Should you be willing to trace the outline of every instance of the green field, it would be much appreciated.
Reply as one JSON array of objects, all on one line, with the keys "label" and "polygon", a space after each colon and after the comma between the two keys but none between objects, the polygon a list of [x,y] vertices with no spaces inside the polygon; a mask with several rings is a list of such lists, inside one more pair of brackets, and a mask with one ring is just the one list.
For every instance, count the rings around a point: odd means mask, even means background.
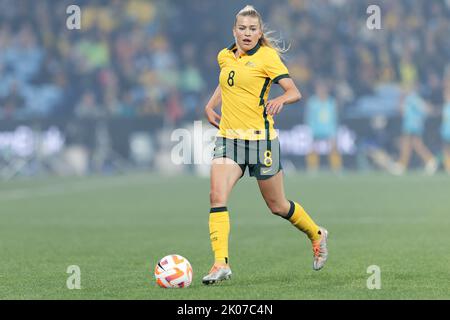
[{"label": "green field", "polygon": [[[24,181],[0,182],[0,299],[450,299],[450,177],[442,175],[430,177],[419,174],[397,177],[374,173],[338,176],[323,174],[316,176],[289,174],[286,178],[287,197],[301,202],[314,219],[329,230],[329,260],[323,271],[312,271],[312,253],[308,239],[283,219],[272,215],[266,207],[253,178],[243,178],[233,192],[229,205],[231,221],[230,256],[233,279],[215,286],[203,286],[200,279],[210,268],[212,261],[208,230],[209,198],[209,179],[193,177],[164,177],[147,174],[107,177],[44,179]],[[177,253],[189,259],[194,269],[194,283],[187,289],[162,289],[156,286],[152,271],[158,259],[170,253]],[[81,269],[81,290],[69,290],[66,286],[68,265],[78,265]],[[381,268],[381,290],[370,290],[366,288],[367,269],[372,264]]]}]

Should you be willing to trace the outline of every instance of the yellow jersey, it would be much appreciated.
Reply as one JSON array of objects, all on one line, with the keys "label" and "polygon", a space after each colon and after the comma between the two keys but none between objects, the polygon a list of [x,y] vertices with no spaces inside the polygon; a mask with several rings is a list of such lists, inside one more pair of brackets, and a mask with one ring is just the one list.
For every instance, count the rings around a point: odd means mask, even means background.
[{"label": "yellow jersey", "polygon": [[217,58],[220,68],[219,83],[221,90],[222,105],[218,136],[232,139],[255,140],[273,140],[277,135],[273,127],[274,122],[272,116],[267,114],[265,108],[271,85],[283,78],[289,77],[288,70],[275,49],[266,46],[262,46],[258,43],[255,47],[239,57],[235,57],[236,45],[234,44],[220,51]]}]

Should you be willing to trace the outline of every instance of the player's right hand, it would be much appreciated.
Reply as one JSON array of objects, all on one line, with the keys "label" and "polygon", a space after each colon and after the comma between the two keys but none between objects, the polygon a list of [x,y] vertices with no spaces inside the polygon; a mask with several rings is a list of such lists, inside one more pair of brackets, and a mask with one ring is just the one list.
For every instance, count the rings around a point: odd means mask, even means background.
[{"label": "player's right hand", "polygon": [[205,114],[207,119],[209,123],[219,129],[219,125],[218,120],[220,123],[221,116],[217,113],[211,108],[205,108]]}]

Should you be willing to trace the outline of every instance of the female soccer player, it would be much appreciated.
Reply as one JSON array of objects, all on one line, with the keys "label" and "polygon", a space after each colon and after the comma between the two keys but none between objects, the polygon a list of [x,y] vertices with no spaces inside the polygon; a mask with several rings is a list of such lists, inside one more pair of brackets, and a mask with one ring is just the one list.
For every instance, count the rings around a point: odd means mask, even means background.
[{"label": "female soccer player", "polygon": [[[301,97],[278,53],[282,51],[264,34],[262,18],[253,6],[247,6],[236,15],[233,31],[235,42],[230,46],[220,51],[218,55],[220,70],[219,84],[205,108],[205,113],[209,122],[219,129],[216,140],[211,170],[209,231],[215,262],[209,273],[203,279],[203,284],[212,284],[222,280],[229,279],[232,273],[229,265],[228,240],[230,230],[229,213],[227,207],[227,201],[233,187],[242,176],[247,166],[251,176],[255,176],[264,199],[271,212],[288,220],[297,228],[306,234],[312,242],[314,257],[313,266],[314,270],[321,270],[327,259],[327,230],[318,226],[298,203],[285,198],[280,160],[280,150],[276,132],[273,127],[273,116],[282,111],[284,105],[298,101]],[[284,89],[284,94],[272,100],[266,101],[272,83],[277,83]],[[221,103],[221,117],[213,110]]]}]

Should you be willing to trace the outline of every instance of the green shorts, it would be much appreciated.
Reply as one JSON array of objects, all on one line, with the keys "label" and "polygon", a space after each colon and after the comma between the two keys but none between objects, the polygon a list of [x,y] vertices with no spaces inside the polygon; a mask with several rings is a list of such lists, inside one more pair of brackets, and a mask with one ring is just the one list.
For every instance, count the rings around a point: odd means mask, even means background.
[{"label": "green shorts", "polygon": [[249,167],[249,175],[256,177],[257,180],[265,180],[275,175],[282,169],[280,155],[280,144],[278,138],[271,140],[252,140],[230,139],[217,136],[213,155],[213,159],[220,158],[228,158],[236,162],[240,167],[242,171],[242,175],[244,175],[246,167]]}]

